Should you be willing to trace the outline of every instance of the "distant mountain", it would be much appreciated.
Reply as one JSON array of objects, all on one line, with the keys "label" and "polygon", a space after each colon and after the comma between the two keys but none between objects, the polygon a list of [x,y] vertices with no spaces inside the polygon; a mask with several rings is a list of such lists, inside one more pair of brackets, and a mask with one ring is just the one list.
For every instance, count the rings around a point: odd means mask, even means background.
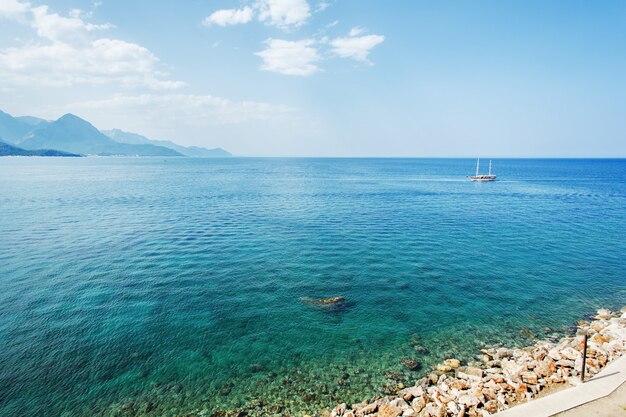
[{"label": "distant mountain", "polygon": [[198,147],[185,147],[169,141],[150,139],[141,135],[127,132],[117,129],[101,132],[88,122],[72,114],[66,114],[54,122],[31,116],[22,116],[14,117],[0,110],[0,136],[4,142],[13,145],[29,150],[54,149],[74,154],[95,155],[159,156],[227,157],[232,155],[221,148],[209,149]]},{"label": "distant mountain", "polygon": [[184,156],[180,153],[170,148],[148,144],[130,144],[118,143],[102,133],[88,122],[72,114],[66,114],[54,122],[46,123],[40,122],[44,126],[35,128],[16,144],[26,149],[57,149],[68,152],[83,154],[108,155],[147,156]]},{"label": "distant mountain", "polygon": [[33,130],[36,126],[24,120],[20,120],[20,118],[16,118],[4,112],[0,111],[0,137],[2,137],[4,141],[15,144],[28,133]]},{"label": "distant mountain", "polygon": [[115,141],[120,143],[133,144],[149,144],[166,147],[174,150],[184,155],[194,157],[227,157],[232,156],[230,153],[220,148],[208,149],[194,146],[188,147],[182,146],[172,142],[171,141],[150,139],[144,136],[134,133],[128,132],[118,129],[111,130],[105,130],[101,132]]},{"label": "distant mountain", "polygon": [[39,118],[31,116],[18,116],[13,118],[16,119],[21,122],[28,124],[34,127],[41,127],[46,124],[51,123],[50,122],[44,119]]},{"label": "distant mountain", "polygon": [[79,157],[82,155],[75,154],[54,150],[45,149],[39,150],[28,150],[17,147],[9,144],[0,140],[0,156],[51,156],[74,157]]}]

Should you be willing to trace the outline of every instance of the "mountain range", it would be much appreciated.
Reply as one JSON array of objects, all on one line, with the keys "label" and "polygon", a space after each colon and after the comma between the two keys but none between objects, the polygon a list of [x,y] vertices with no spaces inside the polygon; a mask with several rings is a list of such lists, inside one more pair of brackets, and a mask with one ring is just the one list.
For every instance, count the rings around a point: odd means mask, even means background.
[{"label": "mountain range", "polygon": [[137,134],[116,129],[104,132],[100,131],[87,121],[72,114],[67,114],[54,121],[50,121],[30,116],[14,117],[0,110],[0,137],[6,143],[23,151],[46,150],[54,150],[72,154],[93,155],[157,156],[225,157],[232,155],[220,148],[208,149],[197,147],[185,147],[169,141],[153,140]]},{"label": "mountain range", "polygon": [[24,149],[14,146],[0,140],[0,156],[51,156],[74,157],[80,157],[81,155],[77,154],[69,153],[61,151],[44,149],[36,150],[28,150]]},{"label": "mountain range", "polygon": [[186,156],[197,157],[223,157],[232,156],[230,153],[220,148],[208,149],[194,146],[186,147],[182,146],[170,141],[164,140],[154,140],[138,134],[124,131],[119,129],[113,129],[111,130],[103,130],[102,132],[110,138],[119,143],[122,143],[136,145],[153,145],[172,149]]}]

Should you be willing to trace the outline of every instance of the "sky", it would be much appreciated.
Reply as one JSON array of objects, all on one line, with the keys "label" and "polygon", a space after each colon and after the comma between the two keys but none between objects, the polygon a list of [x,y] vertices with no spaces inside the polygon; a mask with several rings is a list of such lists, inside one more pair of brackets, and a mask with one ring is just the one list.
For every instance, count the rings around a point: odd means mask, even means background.
[{"label": "sky", "polygon": [[120,128],[156,139],[168,139],[184,145],[220,147],[240,156],[519,157],[626,157],[626,1],[492,1],[248,0],[125,1],[103,0],[0,0],[0,109],[14,115],[31,115],[51,120],[70,112],[88,120],[100,129]]}]

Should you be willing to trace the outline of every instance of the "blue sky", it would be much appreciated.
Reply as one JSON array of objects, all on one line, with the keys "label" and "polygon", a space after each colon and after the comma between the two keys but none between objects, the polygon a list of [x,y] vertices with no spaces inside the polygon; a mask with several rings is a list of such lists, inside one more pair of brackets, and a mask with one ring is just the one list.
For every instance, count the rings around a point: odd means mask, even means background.
[{"label": "blue sky", "polygon": [[313,0],[119,1],[42,1],[0,0],[0,108],[15,115],[32,115],[53,119],[69,111],[89,120],[101,129],[118,128],[187,145],[222,147],[238,155],[265,156],[384,156],[583,157],[626,156],[626,3],[577,1],[423,1]]}]

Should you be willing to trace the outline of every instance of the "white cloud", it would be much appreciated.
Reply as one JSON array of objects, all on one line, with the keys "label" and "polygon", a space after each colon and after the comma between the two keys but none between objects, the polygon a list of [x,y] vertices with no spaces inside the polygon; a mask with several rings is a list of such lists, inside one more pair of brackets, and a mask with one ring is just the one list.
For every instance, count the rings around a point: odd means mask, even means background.
[{"label": "white cloud", "polygon": [[143,86],[156,89],[169,89],[182,87],[184,82],[164,80],[155,68],[158,59],[148,50],[136,44],[105,38],[96,40],[86,45],[79,47],[63,43],[55,43],[48,45],[29,45],[17,48],[9,48],[0,52],[0,78],[17,85],[69,86],[80,84],[90,84],[99,85],[109,83],[117,83],[126,87]]},{"label": "white cloud", "polygon": [[21,2],[16,0],[0,0],[0,18],[13,19],[18,19],[22,17],[26,13],[30,7],[30,4]]},{"label": "white cloud", "polygon": [[[384,41],[385,37],[381,35],[363,35],[366,29],[356,26],[351,29],[347,37],[336,38],[331,40],[328,36],[324,36],[325,30],[338,25],[340,21],[336,20],[327,25],[312,38],[296,41],[292,41],[270,38],[265,41],[265,49],[254,54],[264,59],[260,69],[288,75],[309,76],[321,70],[316,62],[321,61],[324,55],[333,55],[369,63],[368,56],[373,48]],[[215,24],[223,26],[235,24],[244,24],[256,19],[267,24],[285,30],[304,25],[311,15],[312,11],[307,0],[256,0],[252,7],[246,6],[241,9],[224,9],[216,11],[206,18],[203,23],[207,25]],[[316,4],[314,12],[320,12],[329,7],[330,3],[322,0]]]},{"label": "white cloud", "polygon": [[290,75],[309,76],[321,70],[316,64],[329,54],[325,52],[330,48],[330,54],[344,58],[349,58],[372,64],[368,59],[370,51],[376,46],[384,41],[384,35],[372,35],[358,36],[365,30],[359,27],[354,27],[349,33],[349,37],[330,39],[326,36],[316,39],[306,39],[298,41],[290,41],[278,39],[269,39],[265,41],[266,49],[255,54],[263,59],[260,69]]},{"label": "white cloud", "polygon": [[330,43],[332,52],[339,57],[355,59],[361,61],[368,62],[368,56],[371,50],[385,40],[385,37],[381,35],[367,35],[363,36],[351,36],[343,38],[339,38],[333,39]]},{"label": "white cloud", "polygon": [[264,22],[270,25],[285,29],[291,26],[300,26],[304,24],[310,16],[311,12],[310,6],[306,0],[261,0],[257,2],[257,7],[259,11],[258,17],[260,21]]},{"label": "white cloud", "polygon": [[112,28],[112,24],[94,24],[81,19],[81,11],[73,10],[68,18],[50,11],[46,5],[34,7],[29,3],[12,0],[0,0],[0,18],[6,18],[31,26],[36,32],[38,38],[18,47],[11,47],[0,50],[0,78],[5,83],[16,85],[32,85],[65,86],[80,84],[97,84],[114,83],[129,87],[142,86],[157,89],[169,89],[184,86],[183,82],[167,80],[164,73],[158,70],[158,58],[147,49],[139,45],[121,40],[95,37],[94,33]]},{"label": "white cloud", "polygon": [[110,24],[105,24],[97,25],[85,22],[78,16],[75,10],[72,17],[65,17],[58,14],[49,12],[48,6],[44,6],[35,7],[30,9],[32,16],[31,26],[35,29],[40,37],[48,39],[54,42],[74,43],[79,41],[88,39],[89,32],[100,30],[105,30],[114,27]]},{"label": "white cloud", "polygon": [[358,36],[364,32],[364,29],[360,27],[354,27],[350,30],[349,35],[351,37]]},{"label": "white cloud", "polygon": [[246,6],[241,9],[221,9],[214,12],[203,20],[203,24],[207,26],[214,24],[221,26],[249,23],[255,16],[260,22],[286,30],[292,27],[298,27],[306,23],[311,14],[311,8],[306,0],[258,0],[251,6]]},{"label": "white cloud", "polygon": [[254,13],[251,7],[247,6],[241,9],[224,9],[216,11],[204,19],[203,24],[207,26],[214,24],[222,26],[241,24],[246,24],[252,20]]},{"label": "white cloud", "polygon": [[312,46],[316,42],[312,39],[306,39],[298,41],[291,41],[276,39],[269,39],[265,41],[266,49],[255,54],[263,59],[263,63],[260,68],[266,71],[276,72],[287,75],[308,76],[320,70],[315,64],[320,58],[318,51]]}]

